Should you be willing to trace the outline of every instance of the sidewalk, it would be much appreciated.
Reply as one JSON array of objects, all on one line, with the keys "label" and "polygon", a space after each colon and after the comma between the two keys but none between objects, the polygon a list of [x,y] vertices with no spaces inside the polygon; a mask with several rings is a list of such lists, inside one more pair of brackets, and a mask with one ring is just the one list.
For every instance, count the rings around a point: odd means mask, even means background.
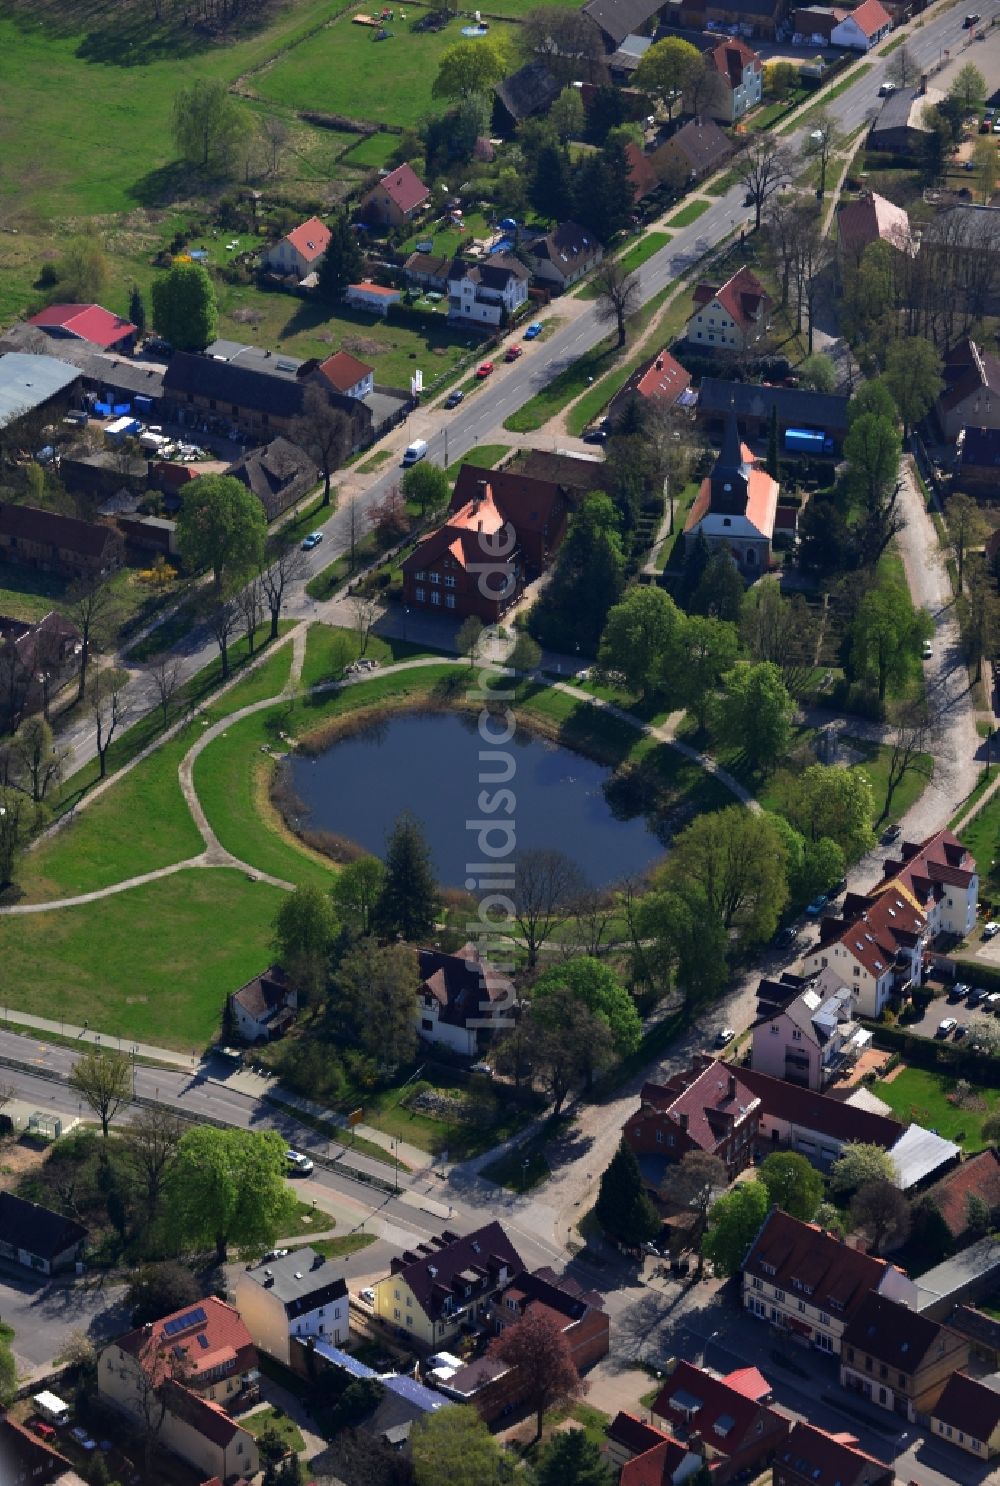
[{"label": "sidewalk", "polygon": [[14,1024],[18,1027],[33,1029],[94,1046],[108,1048],[126,1055],[149,1060],[187,1071],[197,1067],[201,1060],[197,1053],[186,1054],[122,1037],[90,1029],[89,1024],[81,1027],[72,1024],[36,1016],[4,1005],[4,1025]]}]

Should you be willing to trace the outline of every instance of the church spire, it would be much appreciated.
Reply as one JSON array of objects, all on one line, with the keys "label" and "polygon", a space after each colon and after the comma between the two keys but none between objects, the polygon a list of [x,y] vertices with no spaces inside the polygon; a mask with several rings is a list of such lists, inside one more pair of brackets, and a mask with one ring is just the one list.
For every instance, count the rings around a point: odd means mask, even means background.
[{"label": "church spire", "polygon": [[730,409],[726,424],[722,446],[711,475],[711,505],[713,510],[729,514],[745,514],[749,493],[750,465],[745,460],[734,411]]}]

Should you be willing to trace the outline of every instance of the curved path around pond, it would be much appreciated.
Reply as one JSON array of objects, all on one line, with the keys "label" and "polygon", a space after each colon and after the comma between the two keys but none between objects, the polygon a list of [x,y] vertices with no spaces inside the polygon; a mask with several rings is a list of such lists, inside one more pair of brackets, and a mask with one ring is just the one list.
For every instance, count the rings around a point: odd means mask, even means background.
[{"label": "curved path around pond", "polygon": [[[228,868],[287,891],[294,891],[295,884],[262,871],[234,855],[219,841],[198,796],[193,777],[195,761],[206,748],[232,726],[283,701],[324,695],[366,682],[371,676],[328,682],[304,689],[299,686],[305,653],[306,627],[301,625],[284,638],[293,644],[293,659],[288,683],[279,693],[243,707],[216,721],[193,743],[179,765],[178,774],[182,793],[205,846],[198,855],[84,894],[41,902],[0,907],[0,916],[22,916],[90,903],[189,869]],[[605,712],[641,732],[671,747],[715,777],[752,811],[761,809],[754,797],[735,777],[711,758],[673,736],[683,714],[674,712],[662,725],[647,724],[627,711],[568,682],[533,674],[531,679]],[[378,667],[378,677],[408,672],[422,667],[446,665],[468,666],[464,657],[427,656]],[[122,770],[84,798],[76,811],[86,808],[121,776]],[[502,676],[506,668],[485,662],[481,668]],[[157,740],[157,747],[173,732],[173,728]],[[244,670],[238,680],[248,675]]]}]

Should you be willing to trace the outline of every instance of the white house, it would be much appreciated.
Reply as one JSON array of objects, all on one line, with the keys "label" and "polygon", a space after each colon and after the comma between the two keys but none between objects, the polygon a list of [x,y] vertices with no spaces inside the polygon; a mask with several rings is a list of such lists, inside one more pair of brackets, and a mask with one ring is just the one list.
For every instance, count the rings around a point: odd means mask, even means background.
[{"label": "white house", "polygon": [[263,1042],[283,1032],[294,1019],[297,1008],[297,991],[291,987],[283,970],[277,966],[272,966],[231,994],[229,1004],[235,1029],[241,1039],[249,1043]]},{"label": "white house", "polygon": [[572,222],[565,222],[558,225],[546,235],[533,241],[525,250],[535,279],[542,284],[561,290],[571,286],[602,261],[604,249],[591,230]]},{"label": "white house", "polygon": [[330,229],[315,216],[294,229],[267,250],[262,259],[263,266],[274,273],[286,276],[295,276],[300,280],[317,269],[319,260],[325,252],[331,239]]},{"label": "white house", "polygon": [[704,106],[691,110],[698,113],[707,113],[713,118],[731,124],[736,122],[762,101],[763,75],[763,64],[759,55],[743,41],[733,37],[720,42],[704,54],[705,65],[719,81],[708,90],[708,100]]},{"label": "white house", "polygon": [[837,1074],[852,1064],[872,1035],[858,1026],[854,1018],[855,1009],[851,989],[840,981],[829,967],[782,1009],[761,1017],[752,1028],[751,1066],[754,1070],[821,1092]]},{"label": "white house", "polygon": [[771,302],[762,284],[745,264],[722,287],[703,282],[697,285],[694,292],[695,309],[687,322],[685,336],[689,342],[703,348],[730,353],[744,351],[761,339],[767,329],[767,316]]},{"label": "white house", "polygon": [[345,1279],[333,1273],[333,1265],[310,1247],[302,1247],[274,1259],[268,1259],[238,1273],[234,1287],[234,1300],[242,1320],[257,1347],[286,1365],[290,1363],[290,1343],[292,1338],[321,1337],[332,1345],[341,1347],[349,1338],[349,1300]]},{"label": "white house", "polygon": [[458,259],[454,260],[449,270],[448,287],[449,319],[469,321],[484,325],[499,326],[527,301],[531,271],[516,259],[499,253],[481,263],[468,264]]},{"label": "white house", "polygon": [[391,305],[401,302],[401,290],[375,284],[368,281],[349,285],[345,292],[345,302],[352,307],[362,309],[380,316],[386,319]]},{"label": "white house", "polygon": [[362,401],[374,391],[374,369],[349,353],[342,350],[333,354],[319,365],[318,370],[338,393]]},{"label": "white house", "polygon": [[864,52],[868,51],[884,38],[892,28],[892,18],[879,0],[863,0],[862,4],[845,16],[831,31],[831,44]]},{"label": "white house", "polygon": [[702,534],[710,548],[728,550],[743,576],[752,579],[769,570],[779,490],[777,482],[758,464],[749,448],[739,440],[735,416],[729,415],[722,448],[711,475],[705,478],[685,522],[685,541],[690,542]]},{"label": "white house", "polygon": [[417,990],[416,1023],[419,1036],[427,1042],[443,1045],[464,1056],[475,1057],[479,1050],[479,1033],[490,1033],[502,1011],[508,1014],[503,1024],[510,1025],[510,982],[481,957],[478,947],[470,942],[453,954],[423,949],[418,951],[420,982]]}]

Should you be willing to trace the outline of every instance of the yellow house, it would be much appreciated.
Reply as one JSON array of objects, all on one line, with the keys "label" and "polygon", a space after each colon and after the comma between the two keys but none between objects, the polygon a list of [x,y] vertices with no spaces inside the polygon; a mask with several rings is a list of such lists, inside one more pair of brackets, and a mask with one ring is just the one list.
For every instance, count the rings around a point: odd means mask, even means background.
[{"label": "yellow house", "polygon": [[392,1261],[390,1274],[375,1285],[374,1314],[387,1325],[407,1334],[418,1345],[433,1348],[457,1334],[464,1323],[479,1321],[487,1314],[490,1303],[525,1266],[499,1223],[493,1222],[464,1237],[447,1230]]},{"label": "yellow house", "polygon": [[1000,1393],[958,1371],[950,1377],[937,1403],[930,1411],[931,1430],[937,1436],[982,1460],[988,1460],[1000,1452]]}]

